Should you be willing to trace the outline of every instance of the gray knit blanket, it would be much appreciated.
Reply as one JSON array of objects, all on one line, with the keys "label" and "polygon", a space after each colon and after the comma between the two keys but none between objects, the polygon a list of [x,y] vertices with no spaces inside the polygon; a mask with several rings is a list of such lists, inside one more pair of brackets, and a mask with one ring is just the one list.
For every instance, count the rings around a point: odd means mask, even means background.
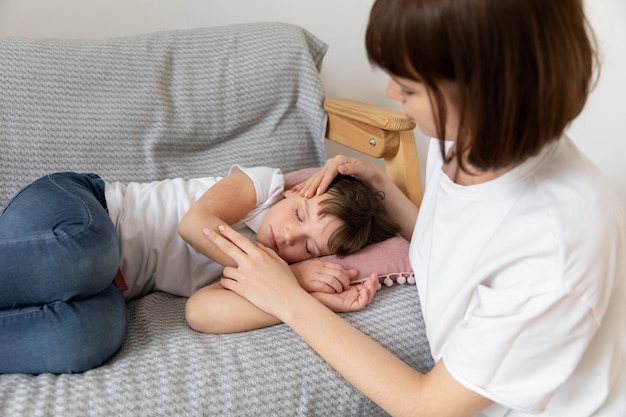
[{"label": "gray knit blanket", "polygon": [[[0,375],[0,415],[9,417],[20,416],[133,416],[352,416],[357,417],[386,415],[383,411],[344,380],[318,356],[290,329],[284,325],[239,334],[225,335],[198,334],[186,326],[184,316],[185,299],[162,293],[155,293],[129,304],[127,337],[120,351],[101,367],[77,375]],[[344,314],[345,318],[377,340],[413,367],[425,371],[432,367],[423,327],[415,286],[396,286],[380,290],[371,305],[361,312]]]},{"label": "gray knit blanket", "polygon": [[[326,125],[319,71],[327,45],[300,27],[277,23],[264,23],[158,33],[106,40],[0,39],[0,208],[20,188],[45,173],[68,170],[96,172],[109,181],[146,181],[167,178],[224,175],[232,164],[277,166],[286,171],[321,165],[326,159],[323,143]],[[238,334],[210,335],[193,332],[184,321],[184,299],[159,292],[128,303],[127,337],[119,352],[101,367],[76,375],[0,375],[0,416],[360,416],[386,415],[382,410],[347,383],[285,325]],[[398,285],[382,289],[367,309],[343,316],[415,368],[426,372],[432,365],[415,287]]]}]

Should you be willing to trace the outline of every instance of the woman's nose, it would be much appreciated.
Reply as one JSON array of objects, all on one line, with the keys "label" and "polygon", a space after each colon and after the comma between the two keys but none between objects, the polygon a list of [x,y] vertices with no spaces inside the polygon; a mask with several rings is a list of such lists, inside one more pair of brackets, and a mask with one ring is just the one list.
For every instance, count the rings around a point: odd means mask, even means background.
[{"label": "woman's nose", "polygon": [[404,98],[402,94],[401,93],[401,88],[398,83],[397,83],[392,79],[394,78],[389,77],[389,78],[385,91],[387,97],[393,100],[399,101],[402,102]]}]

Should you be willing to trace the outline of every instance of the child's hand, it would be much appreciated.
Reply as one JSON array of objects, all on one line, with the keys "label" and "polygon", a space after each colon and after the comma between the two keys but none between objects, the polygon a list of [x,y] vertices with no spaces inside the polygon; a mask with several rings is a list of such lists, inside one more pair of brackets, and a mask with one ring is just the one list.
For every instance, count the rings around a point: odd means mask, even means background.
[{"label": "child's hand", "polygon": [[302,288],[309,292],[340,293],[350,288],[350,281],[358,276],[358,270],[347,270],[337,263],[331,262],[326,262],[319,259],[312,259],[289,265],[291,269],[296,277]]},{"label": "child's hand", "polygon": [[327,307],[335,312],[341,313],[361,310],[367,306],[373,299],[380,285],[377,276],[374,272],[369,278],[358,284],[352,286],[340,293],[314,292],[310,294]]}]

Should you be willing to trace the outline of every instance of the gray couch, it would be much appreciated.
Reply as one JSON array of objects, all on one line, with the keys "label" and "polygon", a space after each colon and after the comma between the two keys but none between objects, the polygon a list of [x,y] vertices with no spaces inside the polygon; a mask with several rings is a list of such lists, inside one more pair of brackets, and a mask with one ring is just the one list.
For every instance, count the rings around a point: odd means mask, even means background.
[{"label": "gray couch", "polygon": [[[324,96],[318,73],[327,45],[299,27],[278,23],[264,23],[168,32],[105,40],[0,39],[0,208],[22,186],[45,173],[68,170],[96,172],[109,181],[147,181],[165,178],[224,175],[231,164],[279,166],[285,172],[322,165],[326,158],[323,143],[328,119],[322,107]],[[386,415],[382,410],[347,383],[285,325],[233,335],[210,335],[193,332],[184,321],[184,299],[161,292],[128,302],[127,337],[119,352],[102,366],[78,375],[0,375],[0,416],[360,416]],[[433,365],[425,335],[415,286],[397,285],[380,290],[372,304],[362,311],[343,316],[384,345],[416,369],[426,371]]]}]

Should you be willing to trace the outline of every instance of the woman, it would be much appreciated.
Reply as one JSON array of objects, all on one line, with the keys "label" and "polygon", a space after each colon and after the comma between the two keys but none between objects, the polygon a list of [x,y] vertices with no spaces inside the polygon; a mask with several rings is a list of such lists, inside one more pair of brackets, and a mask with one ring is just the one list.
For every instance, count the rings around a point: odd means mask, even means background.
[{"label": "woman", "polygon": [[377,0],[373,6],[365,39],[370,60],[390,74],[387,95],[401,103],[406,114],[425,135],[433,136],[428,156],[425,193],[419,212],[379,169],[360,160],[339,156],[328,161],[324,170],[307,182],[301,192],[306,197],[322,194],[336,174],[351,175],[384,192],[387,211],[399,222],[403,236],[411,237],[410,258],[415,273],[429,341],[436,365],[426,376],[416,372],[302,291],[285,263],[263,247],[256,249],[226,226],[208,236],[237,262],[237,268],[226,268],[221,285],[236,292],[289,325],[349,381],[392,415],[459,416],[523,416],[527,415],[558,416],[625,415],[624,324],[626,257],[623,208],[605,179],[564,134],[565,127],[581,112],[592,84],[595,54],[581,0],[550,2],[543,0]]}]

